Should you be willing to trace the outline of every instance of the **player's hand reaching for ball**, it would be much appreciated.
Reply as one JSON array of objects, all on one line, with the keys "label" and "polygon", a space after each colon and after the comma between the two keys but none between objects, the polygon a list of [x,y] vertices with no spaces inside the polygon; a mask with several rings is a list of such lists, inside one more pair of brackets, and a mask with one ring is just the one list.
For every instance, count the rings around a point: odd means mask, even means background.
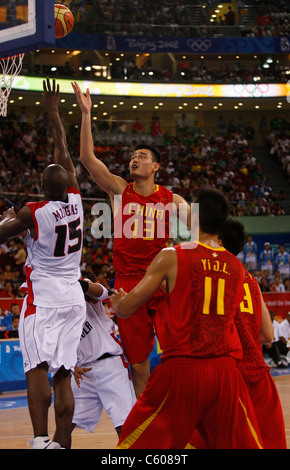
[{"label": "player's hand reaching for ball", "polygon": [[51,85],[49,77],[47,77],[46,80],[43,80],[43,94],[42,92],[44,106],[47,108],[47,113],[51,113],[58,110],[59,100],[59,84],[56,84],[56,82],[54,78],[52,81],[52,87]]},{"label": "player's hand reaching for ball", "polygon": [[92,103],[89,89],[87,87],[86,92],[85,96],[81,90],[79,86],[76,82],[72,82],[72,87],[75,93],[79,106],[83,114],[89,114],[91,111]]}]

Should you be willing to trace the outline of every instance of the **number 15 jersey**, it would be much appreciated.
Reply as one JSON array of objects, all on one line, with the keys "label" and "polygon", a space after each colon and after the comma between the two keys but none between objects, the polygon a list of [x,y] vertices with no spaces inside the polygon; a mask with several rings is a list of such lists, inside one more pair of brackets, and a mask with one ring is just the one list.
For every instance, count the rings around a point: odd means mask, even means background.
[{"label": "number 15 jersey", "polygon": [[79,283],[83,236],[83,209],[81,195],[77,190],[69,185],[67,202],[57,201],[45,201],[28,203],[34,223],[35,233],[34,239],[28,229],[26,237],[27,258],[25,268],[28,295],[27,302],[41,307],[59,307],[78,304],[84,302],[84,296]]}]

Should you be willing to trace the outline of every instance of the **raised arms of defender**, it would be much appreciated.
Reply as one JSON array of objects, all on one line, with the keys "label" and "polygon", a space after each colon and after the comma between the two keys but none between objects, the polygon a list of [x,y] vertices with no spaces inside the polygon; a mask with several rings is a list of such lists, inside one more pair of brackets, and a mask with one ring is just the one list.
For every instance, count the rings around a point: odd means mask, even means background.
[{"label": "raised arms of defender", "polygon": [[51,86],[49,78],[43,81],[43,101],[47,111],[53,134],[54,152],[54,162],[62,166],[67,172],[69,176],[69,184],[79,190],[79,186],[76,171],[68,150],[66,134],[59,112],[58,106],[59,104],[59,84],[56,85],[55,79],[52,80],[52,88]]}]

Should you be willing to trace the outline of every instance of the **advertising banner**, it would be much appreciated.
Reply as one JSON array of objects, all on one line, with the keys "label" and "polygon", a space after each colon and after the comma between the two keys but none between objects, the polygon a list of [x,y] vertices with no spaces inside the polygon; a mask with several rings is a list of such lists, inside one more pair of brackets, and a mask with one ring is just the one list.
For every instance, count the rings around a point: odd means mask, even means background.
[{"label": "advertising banner", "polygon": [[155,52],[198,53],[245,53],[249,54],[262,53],[278,53],[290,51],[290,42],[289,37],[219,37],[215,38],[209,37],[160,37],[124,35],[125,36],[110,34],[111,35],[89,33],[85,34],[77,33],[72,32],[69,36],[56,40],[57,47],[79,50],[89,50],[93,49],[106,51],[135,52],[151,53]]},{"label": "advertising banner", "polygon": [[272,292],[270,293],[263,293],[263,298],[267,306],[269,311],[272,310],[275,314],[275,319],[279,321],[280,320],[284,320],[286,317],[288,312],[290,312],[290,292],[284,293],[276,293]]},{"label": "advertising banner", "polygon": [[0,392],[7,391],[18,390],[22,390],[26,389],[26,381],[23,367],[23,363],[22,354],[20,349],[19,340],[15,339],[16,340],[11,339],[9,340],[0,340]]},{"label": "advertising banner", "polygon": [[[290,84],[284,83],[278,83],[226,84],[188,83],[153,83],[131,82],[114,82],[106,80],[102,81],[98,80],[76,80],[82,90],[89,88],[91,96],[111,96],[152,98],[156,97],[163,98],[234,98],[243,99],[260,98],[287,97],[290,89]],[[43,87],[43,81],[42,77],[33,77],[18,75],[14,80],[12,86],[13,90],[20,90],[41,92]],[[63,94],[72,94],[71,80],[65,79],[57,79]]]}]

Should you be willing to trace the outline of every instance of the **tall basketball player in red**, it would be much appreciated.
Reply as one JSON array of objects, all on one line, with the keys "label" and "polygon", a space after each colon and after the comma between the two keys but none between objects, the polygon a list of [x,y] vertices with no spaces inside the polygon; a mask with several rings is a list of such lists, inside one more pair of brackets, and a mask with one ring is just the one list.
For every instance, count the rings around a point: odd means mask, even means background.
[{"label": "tall basketball player in red", "polygon": [[[164,207],[172,203],[177,209],[177,215],[181,204],[186,207],[187,214],[185,220],[189,215],[189,206],[183,198],[160,186],[155,184],[155,176],[160,166],[160,158],[159,153],[154,147],[139,145],[133,153],[129,165],[130,173],[133,183],[129,183],[119,176],[113,175],[103,163],[94,155],[94,147],[91,129],[91,100],[89,90],[84,95],[75,81],[72,85],[82,112],[82,120],[80,140],[80,159],[97,185],[109,195],[115,215],[113,260],[116,273],[115,287],[130,291],[144,275],[147,267],[159,251],[164,248],[169,237],[169,228],[168,215],[170,211]],[[142,306],[136,315],[129,320],[118,319],[118,326],[126,357],[131,366],[133,381],[137,397],[143,391],[150,373],[149,355],[154,345],[155,330],[162,349],[163,345],[163,334],[160,319],[163,315],[162,310],[164,294],[160,288],[148,304]],[[116,208],[116,196],[120,197],[120,208]]]},{"label": "tall basketball player in red", "polygon": [[128,294],[122,291],[116,292],[110,300],[117,314],[123,317],[133,316],[136,309],[150,298],[162,282],[166,281],[168,288],[168,309],[166,313],[164,350],[161,359],[162,363],[153,370],[143,393],[138,399],[123,426],[118,448],[145,449],[184,449],[190,441],[195,428],[212,449],[262,448],[260,435],[253,407],[245,383],[235,363],[242,357],[242,348],[234,322],[235,311],[243,296],[243,266],[236,257],[219,245],[217,235],[220,227],[227,217],[228,211],[226,200],[220,192],[206,188],[198,193],[200,231],[198,243],[191,242],[162,250],[154,259],[140,283]]}]

